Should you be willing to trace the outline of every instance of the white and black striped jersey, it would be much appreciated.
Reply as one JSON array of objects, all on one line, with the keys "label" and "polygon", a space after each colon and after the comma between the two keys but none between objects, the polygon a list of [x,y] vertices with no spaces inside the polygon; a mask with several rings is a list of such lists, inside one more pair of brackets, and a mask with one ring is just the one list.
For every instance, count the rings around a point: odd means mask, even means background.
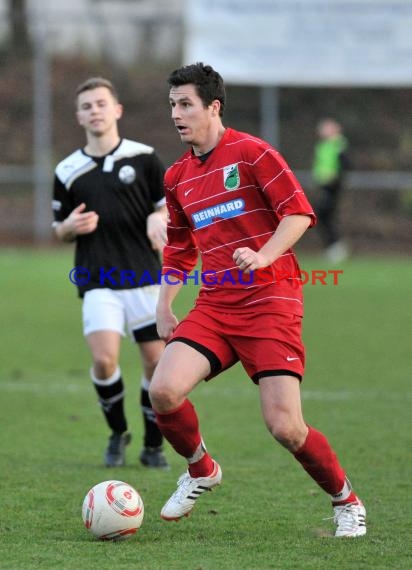
[{"label": "white and black striped jersey", "polygon": [[152,147],[127,139],[122,139],[117,147],[103,157],[91,157],[80,148],[59,163],[55,170],[53,201],[52,204],[55,222],[61,222],[79,205],[84,202],[86,206],[86,211],[95,211],[99,216],[98,228],[90,234],[76,236],[75,266],[87,269],[90,273],[90,282],[79,287],[79,295],[83,296],[86,291],[97,288],[126,289],[149,285],[157,282],[160,268],[159,254],[153,250],[146,234],[146,220],[148,215],[165,203],[163,184],[164,166]]}]

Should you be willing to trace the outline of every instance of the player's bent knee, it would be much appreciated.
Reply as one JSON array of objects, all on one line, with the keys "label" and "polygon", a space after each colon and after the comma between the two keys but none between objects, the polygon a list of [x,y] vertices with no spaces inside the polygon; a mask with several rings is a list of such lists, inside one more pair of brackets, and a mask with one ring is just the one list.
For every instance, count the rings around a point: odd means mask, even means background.
[{"label": "player's bent knee", "polygon": [[271,422],[266,422],[267,427],[269,431],[276,441],[291,452],[295,452],[300,448],[304,441],[306,436],[305,431],[294,425],[289,425],[286,423]]},{"label": "player's bent knee", "polygon": [[152,380],[149,387],[149,395],[153,408],[157,411],[162,413],[163,412],[170,411],[177,408],[182,404],[184,397],[180,393],[173,390],[171,386],[160,381],[154,381]]},{"label": "player's bent knee", "polygon": [[117,366],[116,360],[111,357],[107,354],[100,354],[102,355],[95,356],[93,360],[94,370],[95,374],[97,378],[102,379],[110,378],[115,373]]}]

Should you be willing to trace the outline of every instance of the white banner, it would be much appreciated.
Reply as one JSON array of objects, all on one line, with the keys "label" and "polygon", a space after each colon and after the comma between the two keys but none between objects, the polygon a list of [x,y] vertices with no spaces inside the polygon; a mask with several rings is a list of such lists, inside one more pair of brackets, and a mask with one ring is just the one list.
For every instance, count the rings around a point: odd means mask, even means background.
[{"label": "white banner", "polygon": [[211,64],[223,77],[226,83],[257,85],[300,86],[412,86],[412,0],[187,0],[185,13],[186,27],[184,57],[185,64],[200,61]]}]

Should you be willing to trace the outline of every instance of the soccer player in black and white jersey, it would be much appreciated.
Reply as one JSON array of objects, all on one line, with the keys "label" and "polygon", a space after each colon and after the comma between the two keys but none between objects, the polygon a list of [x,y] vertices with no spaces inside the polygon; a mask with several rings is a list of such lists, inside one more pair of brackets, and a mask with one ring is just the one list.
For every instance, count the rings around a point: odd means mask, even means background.
[{"label": "soccer player in black and white jersey", "polygon": [[55,235],[63,242],[75,241],[75,265],[78,271],[74,276],[83,305],[83,330],[93,363],[90,373],[105,419],[111,431],[104,464],[109,467],[123,466],[125,462],[125,447],[130,443],[131,437],[124,409],[124,384],[119,363],[121,340],[127,331],[139,348],[142,362],[141,402],[144,424],[144,441],[139,460],[143,465],[156,468],[168,468],[162,447],[163,437],[157,426],[148,395],[149,382],[165,345],[156,332],[155,311],[159,289],[157,282],[160,265],[159,253],[164,246],[166,235],[166,211],[163,187],[164,166],[151,146],[119,137],[118,121],[124,112],[113,84],[102,77],[92,77],[80,85],[76,92],[76,117],[86,136],[86,145],[72,153],[58,164],[55,171],[53,203]]}]

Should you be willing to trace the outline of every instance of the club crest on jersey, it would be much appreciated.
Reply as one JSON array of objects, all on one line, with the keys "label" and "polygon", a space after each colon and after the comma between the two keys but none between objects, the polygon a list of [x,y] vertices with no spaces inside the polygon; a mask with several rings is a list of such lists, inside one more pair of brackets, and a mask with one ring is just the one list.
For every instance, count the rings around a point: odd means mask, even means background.
[{"label": "club crest on jersey", "polygon": [[226,219],[238,216],[244,212],[245,203],[243,199],[237,199],[235,200],[231,200],[227,202],[218,204],[214,206],[198,211],[192,214],[192,218],[195,228],[201,228],[209,225],[219,219]]},{"label": "club crest on jersey", "polygon": [[226,190],[234,190],[238,188],[240,184],[240,177],[238,165],[237,163],[226,166],[223,169],[223,176],[224,186]]},{"label": "club crest on jersey", "polygon": [[118,174],[119,178],[123,183],[127,184],[131,184],[135,181],[136,177],[136,173],[135,169],[131,166],[130,165],[126,165],[121,167]]}]

